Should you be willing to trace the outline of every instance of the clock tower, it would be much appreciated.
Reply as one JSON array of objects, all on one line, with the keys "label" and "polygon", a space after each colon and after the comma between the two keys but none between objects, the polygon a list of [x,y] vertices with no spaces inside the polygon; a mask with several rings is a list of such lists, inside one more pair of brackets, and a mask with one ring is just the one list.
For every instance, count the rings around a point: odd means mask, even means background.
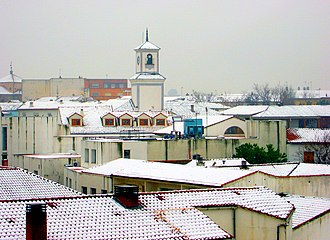
[{"label": "clock tower", "polygon": [[140,45],[134,49],[136,53],[136,74],[129,79],[131,84],[132,94],[132,99],[135,105],[139,111],[160,111],[164,109],[164,83],[166,78],[159,73],[159,50],[161,49],[149,41],[148,30],[146,30],[146,38],[144,42]]}]

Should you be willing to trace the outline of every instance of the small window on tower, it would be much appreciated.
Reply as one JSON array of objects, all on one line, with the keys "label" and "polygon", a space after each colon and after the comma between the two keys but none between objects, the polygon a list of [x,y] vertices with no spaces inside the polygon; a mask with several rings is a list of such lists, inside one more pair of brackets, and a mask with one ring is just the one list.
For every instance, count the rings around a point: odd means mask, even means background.
[{"label": "small window on tower", "polygon": [[72,126],[81,126],[81,119],[72,119]]},{"label": "small window on tower", "polygon": [[147,65],[152,65],[153,63],[153,59],[152,54],[148,54],[147,57]]}]

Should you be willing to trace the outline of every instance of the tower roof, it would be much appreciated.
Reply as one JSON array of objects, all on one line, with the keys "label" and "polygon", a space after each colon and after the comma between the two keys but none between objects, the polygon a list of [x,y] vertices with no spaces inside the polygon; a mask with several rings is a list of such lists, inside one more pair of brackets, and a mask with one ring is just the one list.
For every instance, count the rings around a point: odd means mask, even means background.
[{"label": "tower roof", "polygon": [[22,82],[22,78],[21,78],[18,76],[14,74],[10,74],[0,79],[0,83],[4,83],[11,82],[9,83],[16,82]]},{"label": "tower roof", "polygon": [[144,49],[149,50],[160,50],[160,48],[154,44],[150,42],[149,41],[148,29],[146,29],[146,38],[145,42],[140,45],[133,50],[137,50]]},{"label": "tower roof", "polygon": [[134,48],[134,50],[146,49],[149,50],[160,50],[160,48],[152,43],[148,41],[145,41],[145,42],[138,46],[139,47]]}]

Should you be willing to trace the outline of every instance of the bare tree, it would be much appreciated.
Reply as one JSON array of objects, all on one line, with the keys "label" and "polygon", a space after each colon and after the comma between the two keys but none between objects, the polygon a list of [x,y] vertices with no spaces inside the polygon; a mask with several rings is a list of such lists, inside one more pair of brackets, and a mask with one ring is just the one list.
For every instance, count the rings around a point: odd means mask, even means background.
[{"label": "bare tree", "polygon": [[292,87],[282,85],[278,84],[278,85],[271,89],[271,96],[273,101],[277,103],[282,104],[288,100],[288,99],[293,98],[295,97],[295,93]]},{"label": "bare tree", "polygon": [[313,152],[315,157],[315,163],[326,164],[330,164],[330,131],[325,131],[321,134],[319,134],[315,136],[315,138],[312,143],[307,144],[302,148],[297,151],[297,156],[299,156],[302,160],[305,152]]}]

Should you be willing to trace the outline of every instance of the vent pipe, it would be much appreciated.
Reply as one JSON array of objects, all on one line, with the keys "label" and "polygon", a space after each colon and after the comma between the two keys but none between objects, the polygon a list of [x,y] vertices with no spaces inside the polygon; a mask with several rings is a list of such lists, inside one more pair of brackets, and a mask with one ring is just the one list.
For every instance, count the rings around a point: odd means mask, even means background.
[{"label": "vent pipe", "polygon": [[44,203],[32,203],[26,205],[26,240],[47,240],[47,221],[46,204]]}]

